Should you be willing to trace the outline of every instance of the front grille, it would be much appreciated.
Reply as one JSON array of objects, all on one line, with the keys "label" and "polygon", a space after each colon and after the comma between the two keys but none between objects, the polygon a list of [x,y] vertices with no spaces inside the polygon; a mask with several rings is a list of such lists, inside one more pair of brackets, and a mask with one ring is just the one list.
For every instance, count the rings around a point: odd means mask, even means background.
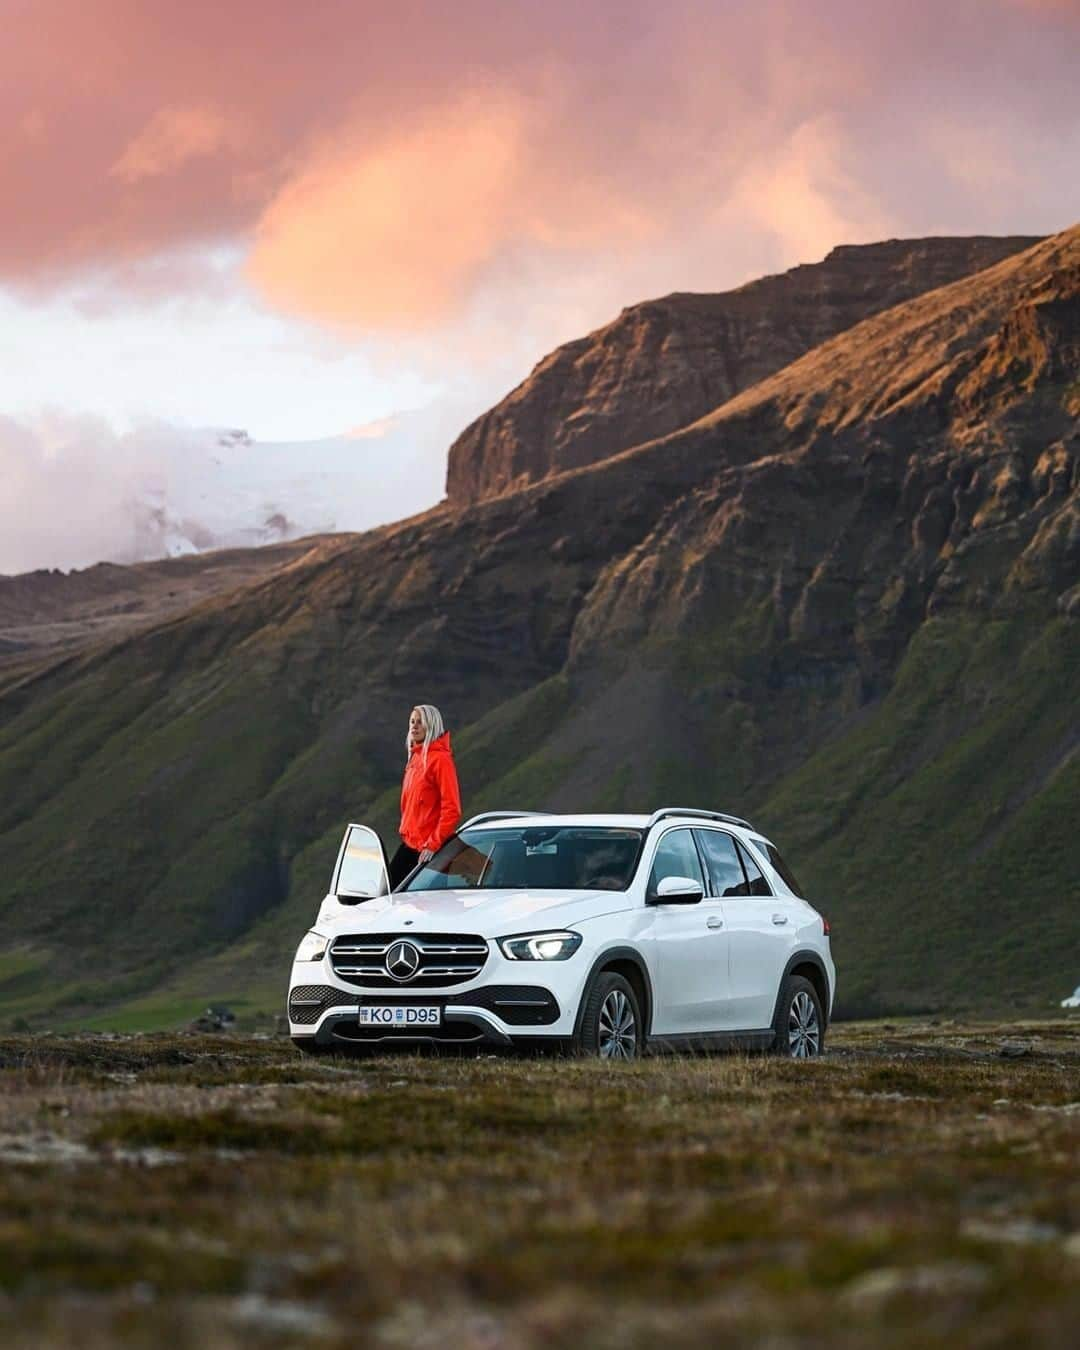
[{"label": "front grille", "polygon": [[[480,973],[488,957],[488,942],[477,934],[360,934],[339,936],[332,943],[329,954],[333,971],[342,981],[358,988],[415,989],[449,987],[467,982]],[[395,966],[393,958],[399,943],[405,943],[415,950],[416,967],[410,971],[411,959]]]},{"label": "front grille", "polygon": [[289,992],[288,1009],[290,1022],[301,1025],[314,1025],[319,1019],[324,1011],[335,1006],[350,1006],[350,995],[345,991],[330,986],[312,985],[295,987]]}]

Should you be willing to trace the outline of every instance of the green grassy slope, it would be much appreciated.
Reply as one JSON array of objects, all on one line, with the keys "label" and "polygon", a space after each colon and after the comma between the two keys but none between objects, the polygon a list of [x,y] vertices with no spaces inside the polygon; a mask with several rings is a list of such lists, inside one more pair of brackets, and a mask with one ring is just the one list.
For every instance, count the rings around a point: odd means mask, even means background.
[{"label": "green grassy slope", "polygon": [[1076,625],[1061,620],[1031,630],[1022,622],[985,625],[952,620],[927,624],[913,642],[893,689],[873,717],[816,753],[761,804],[760,817],[798,861],[806,883],[836,922],[835,951],[844,968],[845,1000],[852,1009],[1048,1007],[1080,981],[1080,780],[1076,707],[1080,654]]}]

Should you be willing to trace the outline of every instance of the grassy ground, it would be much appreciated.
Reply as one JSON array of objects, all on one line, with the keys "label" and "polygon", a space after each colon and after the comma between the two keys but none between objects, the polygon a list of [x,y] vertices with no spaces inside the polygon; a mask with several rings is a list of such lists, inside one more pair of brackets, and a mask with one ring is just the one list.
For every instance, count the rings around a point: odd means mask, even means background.
[{"label": "grassy ground", "polygon": [[283,1041],[185,1036],[8,1037],[0,1041],[0,1343],[33,1346],[190,1346],[281,1345],[521,1347],[756,1345],[1072,1346],[1080,1310],[1080,1020],[1052,1024],[840,1024],[823,1061],[802,1065],[761,1057],[659,1058],[624,1067],[589,1062],[396,1055],[358,1061],[305,1061]]}]

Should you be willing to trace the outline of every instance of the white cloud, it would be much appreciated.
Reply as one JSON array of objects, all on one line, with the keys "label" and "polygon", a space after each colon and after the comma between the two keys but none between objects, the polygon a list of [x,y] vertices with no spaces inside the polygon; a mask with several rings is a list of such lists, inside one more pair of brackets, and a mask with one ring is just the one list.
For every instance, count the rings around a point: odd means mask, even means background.
[{"label": "white cloud", "polygon": [[94,560],[132,556],[135,546],[135,520],[125,503],[135,489],[135,469],[130,446],[113,436],[107,426],[92,418],[79,419],[43,417],[33,426],[0,416],[0,473],[5,487],[0,512],[0,572],[15,572],[38,567],[70,567]]},{"label": "white cloud", "polygon": [[359,438],[353,434],[309,442],[256,442],[245,434],[149,423],[121,435],[102,419],[46,413],[22,422],[0,415],[0,473],[5,489],[0,505],[0,573],[11,574],[46,567],[77,568],[102,560],[127,562],[227,546],[251,546],[328,530],[361,530],[407,516],[434,505],[443,495],[447,427],[464,421],[464,410],[444,403],[423,411],[398,415]]},{"label": "white cloud", "polygon": [[[188,426],[245,425],[258,437],[279,440],[314,439],[430,401],[443,381],[420,377],[401,362],[382,361],[376,371],[371,352],[304,323],[271,315],[235,282],[235,260],[226,253],[208,252],[147,261],[118,272],[97,272],[50,299],[0,289],[0,412],[25,422],[35,420],[41,407],[56,406],[103,419],[110,426],[126,430],[149,420]],[[140,307],[122,305],[122,287],[136,284],[145,300]],[[168,294],[169,277],[185,279],[181,298]]]}]

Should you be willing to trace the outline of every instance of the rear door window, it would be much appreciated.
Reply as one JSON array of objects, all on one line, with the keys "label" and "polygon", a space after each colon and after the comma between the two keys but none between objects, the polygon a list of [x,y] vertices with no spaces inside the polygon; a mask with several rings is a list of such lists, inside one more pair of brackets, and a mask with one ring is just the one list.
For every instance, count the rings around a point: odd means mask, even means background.
[{"label": "rear door window", "polygon": [[766,878],[748,850],[740,842],[736,841],[737,848],[745,871],[748,883],[748,894],[758,896],[768,896],[772,894],[771,888]]},{"label": "rear door window", "polygon": [[716,830],[698,830],[696,834],[707,866],[712,884],[712,894],[719,897],[745,895],[750,893],[734,839],[730,834]]}]

